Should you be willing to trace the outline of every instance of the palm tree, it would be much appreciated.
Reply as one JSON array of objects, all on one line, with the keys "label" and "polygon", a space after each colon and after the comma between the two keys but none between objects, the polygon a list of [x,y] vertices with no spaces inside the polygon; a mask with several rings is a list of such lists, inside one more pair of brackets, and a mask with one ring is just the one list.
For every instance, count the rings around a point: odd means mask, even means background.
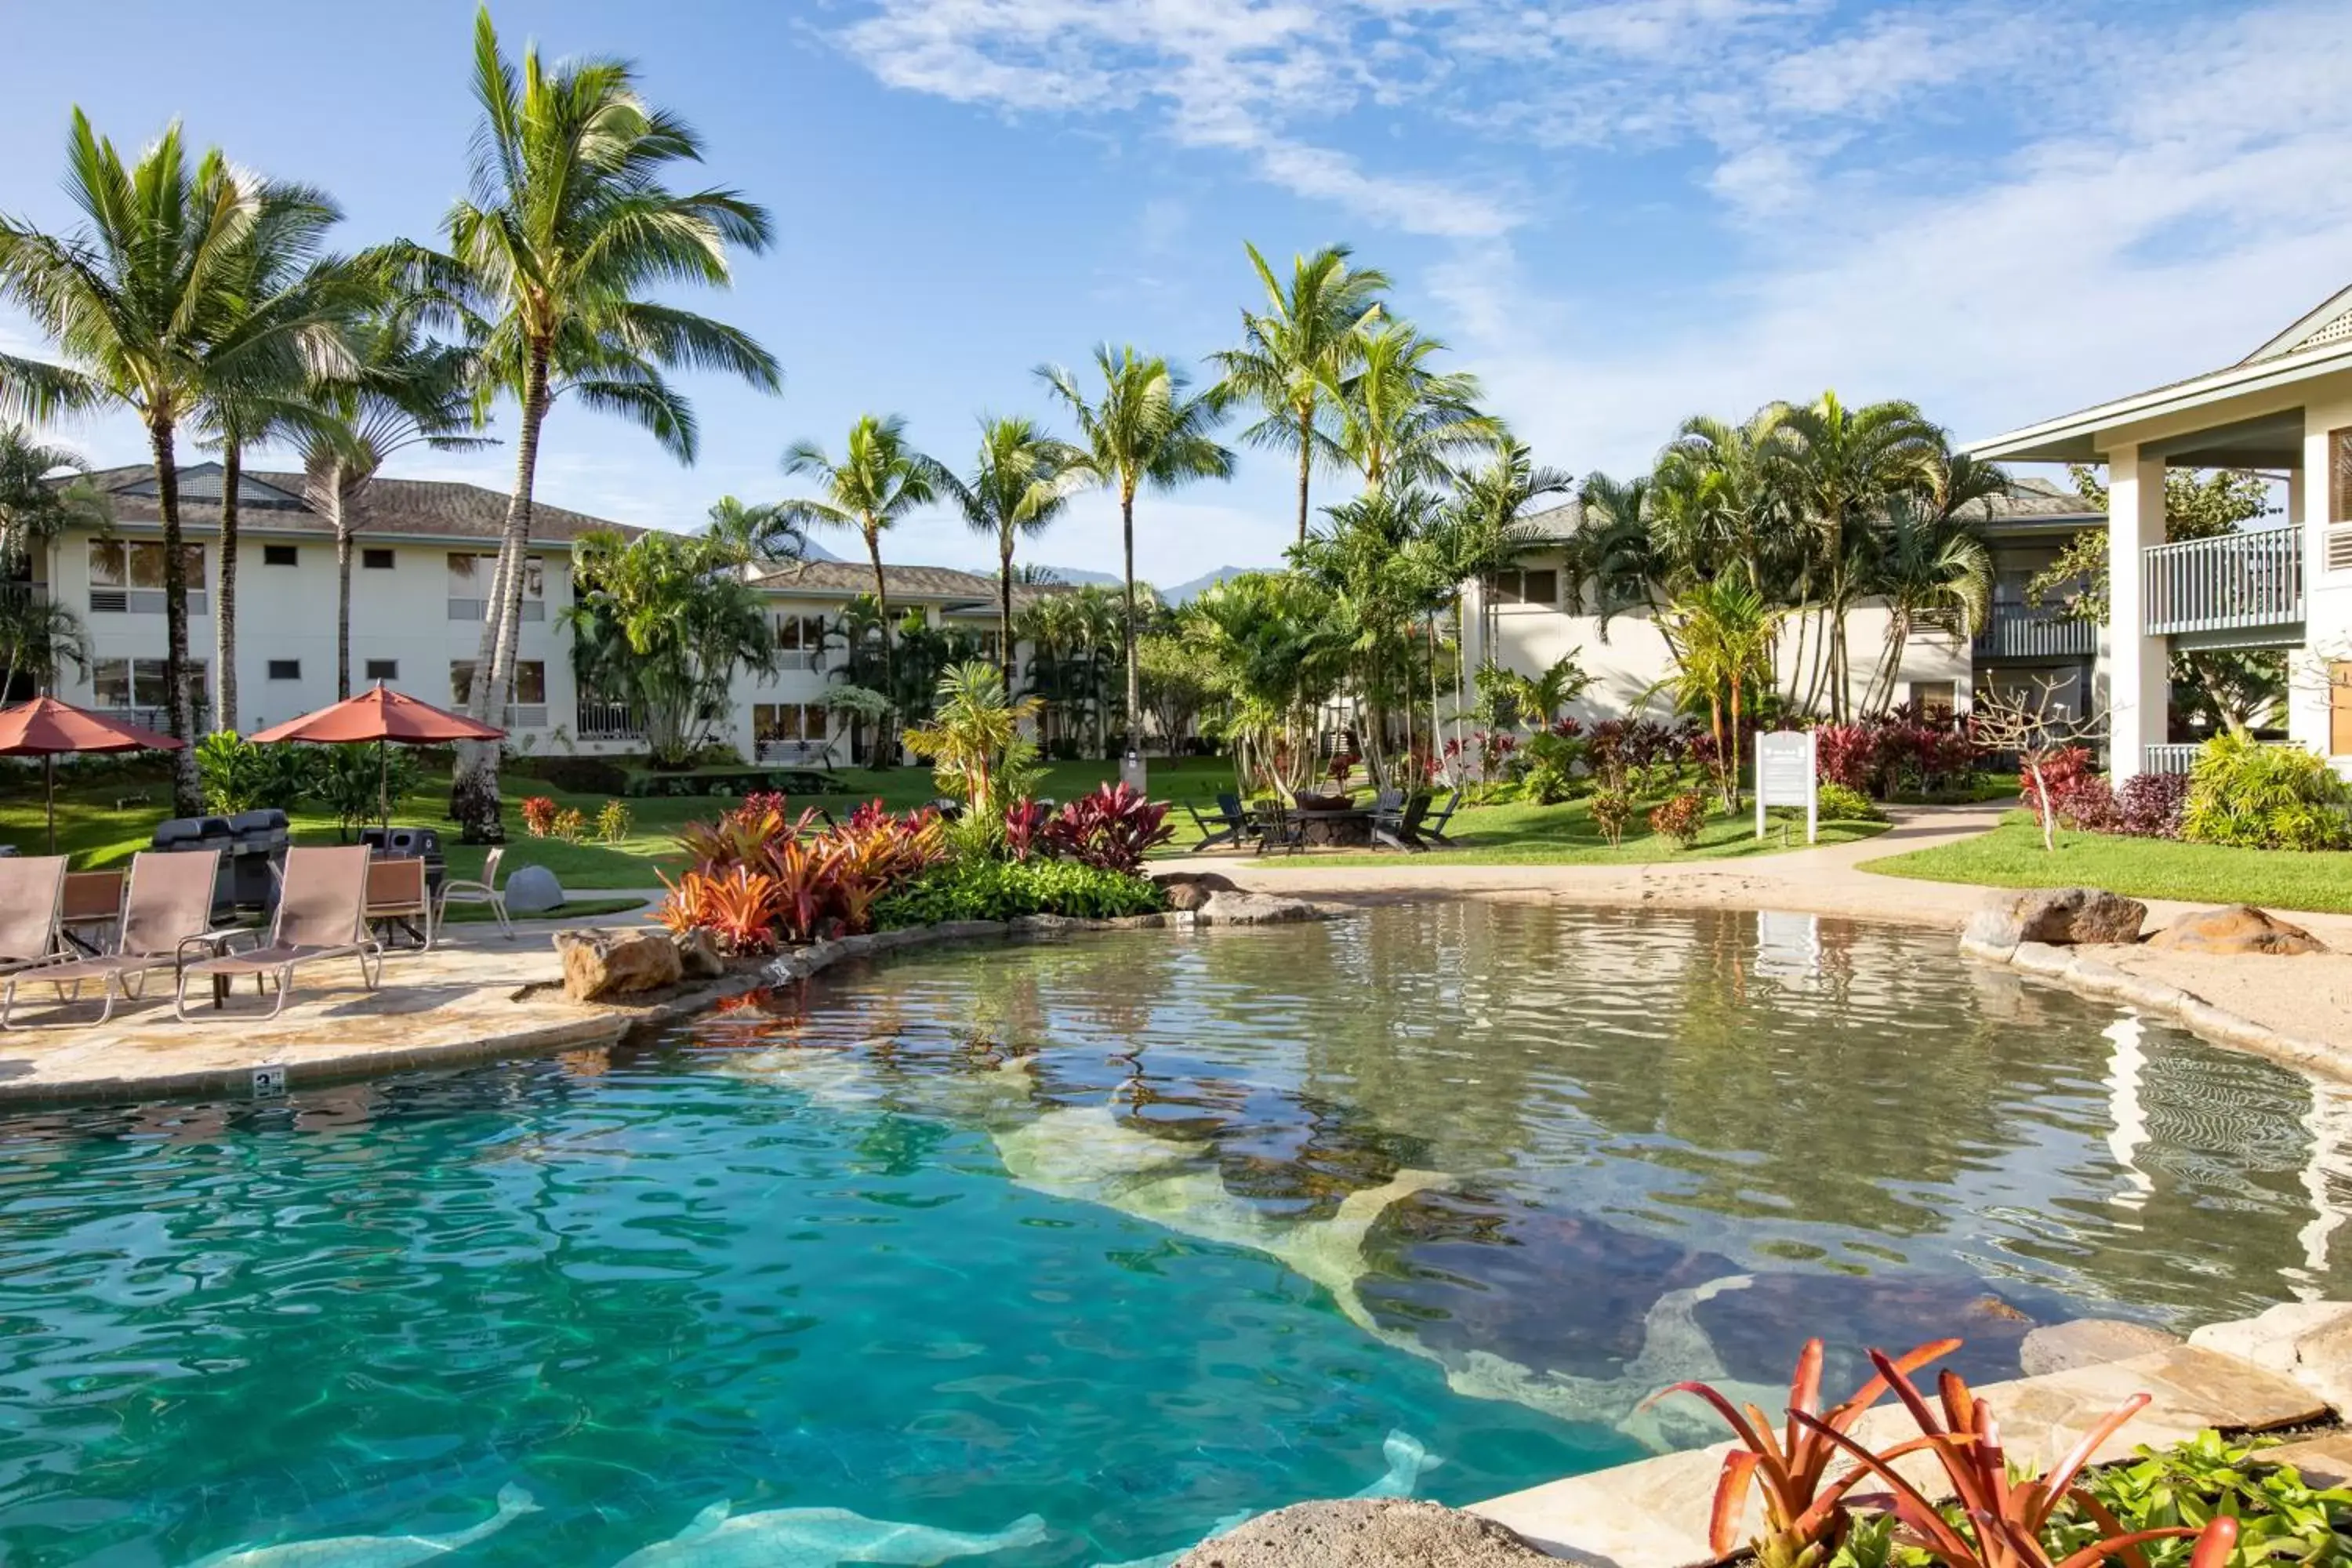
[{"label": "palm tree", "polygon": [[1579,487],[1580,519],[1565,547],[1564,601],[1571,613],[1584,614],[1586,584],[1591,585],[1598,637],[1606,643],[1612,617],[1644,605],[1654,610],[1664,568],[1652,531],[1651,480],[1647,475],[1622,481],[1596,470]]},{"label": "palm tree", "polygon": [[[455,203],[446,221],[452,257],[415,256],[420,274],[446,290],[453,312],[468,323],[478,364],[478,416],[499,395],[513,395],[520,407],[515,478],[469,695],[473,717],[488,720],[512,685],[541,429],[552,404],[562,396],[638,423],[684,464],[696,458],[698,433],[690,405],[662,374],[667,367],[725,371],[768,391],[782,382],[776,360],[744,331],[646,296],[684,283],[728,287],[730,247],[760,253],[772,239],[768,212],[729,189],[672,190],[664,179],[677,165],[701,161],[702,141],[681,119],[645,102],[629,63],[598,58],[544,66],[535,47],[526,48],[519,69],[503,55],[487,7],[476,19],[473,91],[482,113],[474,141],[469,195]],[[451,795],[451,812],[470,841],[500,838],[497,746],[465,746]]]},{"label": "palm tree", "polygon": [[79,477],[66,483],[56,483],[52,476],[85,474],[88,465],[78,453],[45,444],[21,425],[0,424],[0,584],[27,569],[33,554],[75,524],[102,529],[111,522],[105,497]]},{"label": "palm tree", "polygon": [[741,563],[796,561],[803,557],[807,544],[803,530],[775,503],[747,503],[730,494],[712,505],[708,513],[707,535],[732,552]]},{"label": "palm tree", "polygon": [[389,459],[400,451],[420,445],[441,451],[474,451],[493,443],[474,434],[469,358],[463,350],[423,336],[412,303],[395,300],[363,318],[351,331],[355,363],[352,374],[317,383],[309,400],[317,417],[295,437],[303,462],[305,500],[329,521],[334,533],[338,578],[337,687],[339,699],[350,697],[353,531],[350,513]]},{"label": "palm tree", "polygon": [[1988,496],[2005,492],[2010,483],[1999,468],[1961,453],[1937,465],[1929,493],[1926,497],[1895,496],[1872,535],[1864,591],[1886,602],[1889,620],[1885,647],[1865,692],[1864,710],[1892,704],[1910,633],[1923,617],[1948,617],[1962,641],[1973,637],[1990,616],[1994,573],[1991,556],[1981,533],[1982,502]]},{"label": "palm tree", "polygon": [[1045,434],[1026,417],[984,418],[981,420],[982,440],[974,469],[969,479],[944,478],[944,489],[973,531],[992,536],[998,549],[1000,658],[1005,692],[1012,691],[1017,676],[1013,611],[1013,556],[1019,535],[1039,533],[1065,510],[1071,493],[1091,479],[1084,452]]},{"label": "palm tree", "polygon": [[[198,416],[208,397],[233,388],[289,385],[289,365],[328,371],[345,362],[339,324],[290,300],[256,301],[242,295],[243,255],[257,237],[297,221],[295,210],[314,205],[315,194],[233,168],[216,149],[191,163],[177,124],[173,125],[130,166],[77,109],[68,137],[68,186],[86,221],[69,236],[51,236],[16,220],[0,219],[0,294],[23,309],[60,348],[62,365],[13,360],[0,371],[9,405],[55,410],[123,405],[137,416],[147,433],[163,535],[168,723],[173,734],[193,740],[194,707],[188,679],[187,588],[175,443],[184,423]],[[192,745],[174,753],[173,809],[194,815],[202,800]]]},{"label": "palm tree", "polygon": [[1351,248],[1342,244],[1326,247],[1310,257],[1295,257],[1292,278],[1286,289],[1255,245],[1245,244],[1245,249],[1266,297],[1264,312],[1243,311],[1243,345],[1208,356],[1223,375],[1213,395],[1226,402],[1247,402],[1265,416],[1240,434],[1248,444],[1297,452],[1297,540],[1304,543],[1308,532],[1311,472],[1317,464],[1337,460],[1330,438],[1319,424],[1323,405],[1360,358],[1365,333],[1383,312],[1379,296],[1391,285],[1383,271],[1349,267]]},{"label": "palm tree", "polygon": [[1332,439],[1334,449],[1363,474],[1366,490],[1449,481],[1454,458],[1506,438],[1501,422],[1476,411],[1481,387],[1474,374],[1435,371],[1428,362],[1446,346],[1402,320],[1358,329],[1353,372],[1326,383],[1337,406],[1338,428]]},{"label": "palm tree", "polygon": [[1137,604],[1134,565],[1134,500],[1144,484],[1166,491],[1202,479],[1231,479],[1234,455],[1209,435],[1222,417],[1215,397],[1188,395],[1188,380],[1164,359],[1103,343],[1096,351],[1095,363],[1104,384],[1099,398],[1090,400],[1071,372],[1058,365],[1039,366],[1037,374],[1073,416],[1094,481],[1118,493],[1121,516],[1125,591],[1123,645],[1126,671],[1126,752],[1139,756],[1140,687],[1135,654]]},{"label": "palm tree", "polygon": [[1722,763],[1720,784],[1726,809],[1738,809],[1746,691],[1752,686],[1770,684],[1776,626],[1784,612],[1768,607],[1762,593],[1742,574],[1727,573],[1690,585],[1669,605],[1660,621],[1676,664],[1675,681],[1685,700],[1702,699],[1708,704],[1711,728]]},{"label": "palm tree", "polygon": [[906,745],[915,755],[933,759],[937,783],[967,803],[967,819],[990,833],[1000,832],[1008,805],[1029,791],[1038,773],[1033,765],[1035,750],[1022,735],[1023,724],[1033,722],[1040,703],[1034,697],[1009,698],[999,670],[983,661],[972,660],[950,665],[938,678],[931,721],[905,732]]},{"label": "palm tree", "polygon": [[[814,441],[796,441],[785,453],[782,466],[788,475],[816,478],[824,492],[820,498],[796,498],[775,504],[777,517],[795,526],[817,524],[852,529],[865,542],[873,572],[875,600],[880,623],[883,691],[897,700],[887,586],[881,556],[881,536],[908,513],[932,503],[951,480],[943,467],[908,443],[902,416],[862,416],[850,428],[841,461],[835,464]],[[876,752],[885,766],[896,759],[885,719]]]}]

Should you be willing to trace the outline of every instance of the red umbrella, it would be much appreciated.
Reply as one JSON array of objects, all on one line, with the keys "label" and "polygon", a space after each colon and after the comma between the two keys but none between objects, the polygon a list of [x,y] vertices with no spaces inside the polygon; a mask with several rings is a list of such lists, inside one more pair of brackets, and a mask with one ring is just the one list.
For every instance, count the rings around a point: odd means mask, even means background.
[{"label": "red umbrella", "polygon": [[41,755],[44,759],[49,852],[56,853],[54,781],[55,755],[146,749],[178,750],[186,744],[181,740],[59,702],[50,697],[42,697],[0,712],[0,755]]},{"label": "red umbrella", "polygon": [[460,741],[492,741],[503,739],[505,731],[436,707],[387,688],[381,681],[372,689],[321,710],[256,732],[248,739],[257,743],[299,741],[329,743],[377,742],[379,749],[379,795],[385,826],[389,821],[383,747],[385,743],[432,744]]}]

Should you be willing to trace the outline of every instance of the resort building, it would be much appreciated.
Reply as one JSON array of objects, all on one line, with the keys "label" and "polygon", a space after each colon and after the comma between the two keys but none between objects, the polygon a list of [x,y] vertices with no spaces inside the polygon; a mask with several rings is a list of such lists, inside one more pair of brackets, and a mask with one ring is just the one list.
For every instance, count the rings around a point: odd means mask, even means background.
[{"label": "resort building", "polygon": [[[2105,464],[2109,482],[2108,542],[2111,589],[2102,696],[2107,710],[2112,769],[2116,778],[2185,767],[2187,745],[2168,730],[2169,654],[2197,648],[2284,649],[2287,662],[2287,736],[2352,771],[2352,289],[2347,288],[2233,365],[2181,382],[2138,393],[1980,442],[1975,455],[2000,461]],[[2248,468],[2284,476],[2285,514],[2220,538],[2169,542],[2166,534],[2166,468]]]},{"label": "resort building", "polygon": [[[467,699],[508,495],[464,482],[376,479],[345,510],[352,532],[351,681],[354,690],[379,680],[433,703],[460,707]],[[333,527],[306,502],[299,474],[247,470],[238,490],[236,729],[247,733],[335,701],[339,594]],[[92,657],[87,671],[69,663],[58,672],[57,696],[158,729],[165,727],[163,551],[151,466],[101,469],[88,478],[110,502],[110,529],[73,529],[34,555],[26,581],[0,590],[55,596],[82,621]],[[845,607],[873,585],[866,564],[811,561],[771,568],[752,577],[769,599],[779,656],[772,674],[738,674],[728,712],[714,719],[714,738],[750,760],[816,764],[848,761],[848,737],[822,701],[843,654],[840,626]],[[502,721],[517,749],[609,754],[643,750],[644,735],[627,708],[578,689],[562,618],[572,603],[572,547],[585,532],[637,530],[540,502],[534,508],[514,699]],[[199,675],[199,729],[219,728],[214,672],[223,469],[210,463],[182,468],[178,486],[189,591],[189,658]],[[992,660],[998,643],[997,584],[991,577],[936,566],[885,566],[893,617],[919,609],[933,626],[964,628]],[[1027,584],[1016,590],[1016,611],[1055,588]],[[22,671],[8,700],[32,694]]]},{"label": "resort building", "polygon": [[[1946,711],[1964,710],[1981,692],[2052,682],[2056,701],[2071,704],[2094,701],[2105,643],[2098,626],[2029,603],[2025,587],[2080,531],[2106,521],[2074,491],[2043,479],[2028,479],[2010,496],[1987,502],[1984,532],[1996,573],[1990,616],[1970,637],[1953,620],[1913,624],[1892,684],[1893,700]],[[1519,673],[1537,675],[1571,651],[1593,683],[1568,711],[1587,721],[1645,710],[1663,716],[1673,703],[1663,685],[1674,670],[1665,638],[1645,607],[1602,617],[1591,612],[1590,585],[1570,582],[1563,548],[1538,544],[1513,569],[1487,575],[1466,589],[1464,617],[1465,667],[1473,671],[1489,658]],[[1865,706],[1874,677],[1882,697],[1889,688],[1881,669],[1888,641],[1889,614],[1884,604],[1864,601],[1847,617],[1853,708]],[[1582,508],[1571,501],[1527,519],[1537,538],[1567,542],[1582,524]],[[1790,634],[1778,648],[1780,687],[1790,687],[1804,651]]]}]

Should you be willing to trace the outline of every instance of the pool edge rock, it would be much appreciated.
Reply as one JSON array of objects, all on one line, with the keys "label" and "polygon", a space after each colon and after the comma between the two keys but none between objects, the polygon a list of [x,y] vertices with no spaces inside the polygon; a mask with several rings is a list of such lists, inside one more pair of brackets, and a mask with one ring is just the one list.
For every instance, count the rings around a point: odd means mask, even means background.
[{"label": "pool edge rock", "polygon": [[1302,1503],[1261,1515],[1190,1549],[1175,1560],[1174,1568],[1498,1568],[1547,1563],[1553,1559],[1517,1532],[1498,1521],[1428,1501],[1381,1498]]}]

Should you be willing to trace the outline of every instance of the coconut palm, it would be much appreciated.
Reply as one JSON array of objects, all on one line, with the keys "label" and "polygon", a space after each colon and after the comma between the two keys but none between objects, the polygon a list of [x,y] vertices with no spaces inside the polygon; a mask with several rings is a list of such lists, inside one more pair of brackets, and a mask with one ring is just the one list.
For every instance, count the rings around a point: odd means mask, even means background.
[{"label": "coconut palm", "polygon": [[[638,423],[682,463],[695,460],[698,434],[691,407],[662,374],[672,367],[723,371],[771,391],[782,381],[775,359],[744,331],[646,296],[683,284],[728,287],[730,247],[762,252],[772,237],[768,212],[729,189],[673,190],[665,180],[679,165],[701,161],[703,142],[682,120],[645,101],[628,62],[600,58],[544,65],[535,47],[525,48],[519,68],[505,57],[486,7],[477,15],[472,89],[482,115],[474,140],[469,191],[445,220],[451,257],[415,256],[420,275],[444,289],[453,313],[468,323],[478,369],[477,414],[505,395],[520,405],[515,476],[469,700],[474,717],[488,720],[512,685],[541,426],[562,397]],[[467,746],[452,787],[451,812],[470,840],[499,837],[497,746]]]},{"label": "coconut palm", "polygon": [[1334,400],[1337,422],[1332,448],[1363,475],[1366,490],[1449,481],[1454,460],[1505,438],[1503,425],[1475,407],[1482,388],[1474,374],[1436,371],[1429,362],[1446,346],[1402,321],[1386,321],[1357,331],[1353,370],[1327,383]]},{"label": "coconut palm", "polygon": [[21,425],[0,424],[0,584],[27,569],[32,555],[75,525],[102,529],[111,521],[104,496],[78,476],[64,483],[55,481],[58,475],[80,476],[88,467],[78,452],[45,444]]},{"label": "coconut palm", "polygon": [[1770,685],[1776,627],[1784,612],[1769,606],[1762,593],[1744,574],[1728,573],[1688,586],[1667,605],[1659,620],[1676,665],[1671,680],[1685,701],[1704,700],[1708,706],[1711,729],[1721,762],[1720,786],[1726,809],[1738,809],[1747,691]]},{"label": "coconut palm", "polygon": [[294,435],[303,462],[305,500],[330,522],[335,540],[338,581],[337,686],[339,699],[351,695],[352,574],[354,534],[349,513],[391,458],[418,445],[440,451],[474,451],[493,443],[474,432],[468,357],[462,349],[433,341],[420,331],[415,312],[406,301],[383,305],[355,324],[349,331],[355,363],[350,374],[315,384],[308,400],[318,418]]},{"label": "coconut palm", "polygon": [[1202,479],[1231,479],[1234,454],[1210,437],[1222,415],[1215,397],[1188,395],[1189,381],[1161,358],[1104,343],[1097,348],[1094,362],[1104,384],[1099,397],[1089,397],[1071,371],[1057,365],[1040,366],[1036,373],[1069,411],[1079,430],[1080,443],[1093,481],[1118,493],[1121,517],[1125,595],[1123,647],[1126,673],[1126,750],[1139,754],[1140,690],[1135,651],[1138,610],[1134,561],[1134,501],[1141,487],[1170,490]]},{"label": "coconut palm", "polygon": [[998,548],[1000,661],[1006,692],[1012,691],[1017,676],[1012,604],[1016,542],[1022,534],[1036,535],[1065,511],[1070,495],[1093,479],[1085,453],[1042,432],[1033,421],[1022,417],[982,417],[981,446],[972,473],[966,479],[945,476],[941,487],[973,531],[991,536]]},{"label": "coconut palm", "polygon": [[1250,445],[1296,452],[1297,464],[1297,541],[1308,537],[1311,470],[1339,458],[1320,420],[1331,390],[1353,370],[1361,354],[1364,333],[1382,313],[1380,295],[1391,286],[1389,277],[1377,269],[1349,268],[1350,247],[1337,244],[1295,259],[1286,289],[1254,244],[1244,248],[1266,297],[1265,310],[1244,310],[1242,346],[1208,356],[1223,376],[1213,395],[1228,403],[1245,402],[1263,411],[1263,417],[1242,432],[1239,438]]},{"label": "coconut palm", "polygon": [[733,552],[740,563],[787,562],[800,560],[806,552],[804,530],[775,503],[747,503],[730,494],[712,505],[708,513],[707,534]]},{"label": "coconut palm", "polygon": [[[339,320],[321,317],[299,292],[256,300],[241,291],[249,274],[241,258],[257,236],[302,222],[317,194],[233,168],[216,149],[192,162],[176,122],[129,164],[77,109],[69,132],[67,184],[85,221],[68,236],[49,235],[16,220],[0,219],[0,295],[22,308],[58,346],[62,364],[14,360],[0,369],[0,403],[26,409],[128,407],[147,432],[163,536],[168,726],[190,740],[194,721],[188,674],[188,605],[176,452],[181,429],[215,396],[236,388],[291,385],[290,367],[323,374],[347,363]],[[191,815],[203,805],[193,746],[174,752],[173,808]]]},{"label": "coconut palm", "polygon": [[1886,605],[1889,619],[1885,648],[1865,692],[1863,710],[1871,711],[1892,704],[1909,637],[1923,618],[1948,619],[1962,640],[1973,637],[1989,616],[1994,572],[1990,554],[1973,516],[1948,514],[1931,500],[1899,495],[1890,502],[1883,524],[1872,532],[1870,563],[1864,570],[1864,590]]},{"label": "coconut palm", "polygon": [[[824,493],[816,498],[794,498],[775,504],[777,517],[797,527],[814,524],[848,529],[857,533],[866,546],[874,576],[874,596],[881,628],[882,689],[897,700],[887,589],[881,554],[881,536],[910,512],[935,502],[950,480],[944,467],[909,444],[903,417],[868,415],[851,426],[841,460],[835,463],[816,442],[803,439],[787,449],[782,464],[787,475],[817,479]],[[894,757],[886,721],[877,752],[886,763]]]}]

